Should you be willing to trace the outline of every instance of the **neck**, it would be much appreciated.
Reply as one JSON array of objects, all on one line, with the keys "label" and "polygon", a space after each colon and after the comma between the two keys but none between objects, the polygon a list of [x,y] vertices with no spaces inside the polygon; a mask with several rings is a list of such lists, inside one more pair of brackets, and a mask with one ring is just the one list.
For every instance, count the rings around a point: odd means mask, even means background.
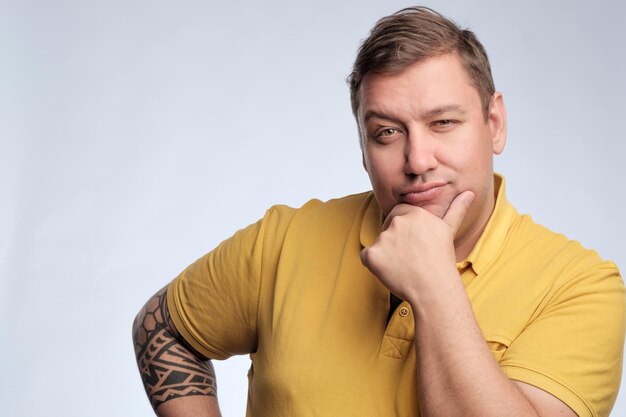
[{"label": "neck", "polygon": [[[495,188],[492,182],[491,188],[488,192],[488,198],[481,213],[476,216],[466,215],[466,218],[475,218],[470,224],[462,224],[458,232],[454,242],[456,261],[460,262],[466,259],[472,251],[480,238],[491,216],[494,209],[496,200],[495,193]],[[469,211],[473,208],[470,206]]]},{"label": "neck", "polygon": [[467,235],[455,240],[454,244],[455,246],[455,251],[456,261],[460,262],[466,259],[469,255],[478,241],[486,225],[486,223],[480,228],[475,228]]}]

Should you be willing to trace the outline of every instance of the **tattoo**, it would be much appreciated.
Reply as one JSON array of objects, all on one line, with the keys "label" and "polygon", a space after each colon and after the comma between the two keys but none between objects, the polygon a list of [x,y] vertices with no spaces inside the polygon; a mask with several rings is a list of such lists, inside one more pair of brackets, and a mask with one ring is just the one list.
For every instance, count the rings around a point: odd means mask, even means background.
[{"label": "tattoo", "polygon": [[197,352],[181,338],[171,320],[166,303],[167,286],[150,299],[142,309],[135,320],[133,327],[134,347],[140,374],[147,394],[154,410],[163,403],[175,398],[194,395],[216,396],[216,387],[215,374],[212,363]]}]

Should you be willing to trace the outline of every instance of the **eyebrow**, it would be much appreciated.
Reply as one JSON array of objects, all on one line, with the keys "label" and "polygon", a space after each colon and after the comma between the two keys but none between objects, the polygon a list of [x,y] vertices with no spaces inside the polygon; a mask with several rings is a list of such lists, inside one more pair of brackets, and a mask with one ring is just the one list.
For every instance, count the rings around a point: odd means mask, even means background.
[{"label": "eyebrow", "polygon": [[426,118],[432,118],[448,112],[459,112],[464,115],[466,113],[463,109],[461,105],[453,104],[447,105],[439,106],[425,112],[423,115]]},{"label": "eyebrow", "polygon": [[400,120],[391,116],[371,110],[368,110],[365,114],[363,119],[366,123],[369,119],[375,118],[387,120],[398,123],[400,123]]},{"label": "eyebrow", "polygon": [[[428,110],[422,114],[422,117],[428,119],[433,118],[445,113],[450,112],[460,112],[462,115],[466,114],[461,105],[455,104],[449,104],[436,107],[432,109]],[[363,120],[366,122],[373,118],[377,118],[394,122],[401,123],[400,119],[372,110],[368,110],[365,114]]]}]

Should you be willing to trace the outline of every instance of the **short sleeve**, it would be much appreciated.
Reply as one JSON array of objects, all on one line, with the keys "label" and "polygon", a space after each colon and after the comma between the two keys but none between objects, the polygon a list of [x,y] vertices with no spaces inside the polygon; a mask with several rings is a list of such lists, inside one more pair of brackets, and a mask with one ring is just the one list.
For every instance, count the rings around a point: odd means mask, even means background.
[{"label": "short sleeve", "polygon": [[283,206],[277,206],[267,211],[263,219],[239,231],[185,269],[169,286],[167,297],[168,307],[175,326],[185,340],[201,353],[211,359],[224,359],[237,354],[245,354],[255,352],[257,344],[257,321],[261,289],[265,277],[271,278],[272,271],[268,271],[266,265],[275,265],[284,236],[286,226],[293,210]]},{"label": "short sleeve", "polygon": [[525,382],[545,390],[563,401],[581,417],[586,416],[602,417],[608,416],[617,395],[621,377],[625,323],[625,296],[623,282],[616,266],[611,263],[601,263],[580,273],[566,282],[553,294],[543,311],[537,312],[536,317],[510,345],[501,360],[499,365],[509,378]]}]

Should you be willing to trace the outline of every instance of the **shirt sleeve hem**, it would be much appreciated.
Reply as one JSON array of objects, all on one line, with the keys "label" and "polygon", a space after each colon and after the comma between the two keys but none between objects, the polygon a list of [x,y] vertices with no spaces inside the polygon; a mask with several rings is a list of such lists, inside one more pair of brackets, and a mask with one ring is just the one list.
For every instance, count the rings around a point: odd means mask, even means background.
[{"label": "shirt sleeve hem", "polygon": [[567,405],[580,417],[597,417],[597,415],[580,396],[571,389],[551,378],[539,372],[524,367],[513,365],[500,366],[509,379],[515,380],[532,385],[545,391],[558,398]]},{"label": "shirt sleeve hem", "polygon": [[190,344],[195,349],[209,359],[216,359],[221,360],[232,356],[223,352],[219,352],[208,348],[195,337],[180,313],[181,310],[178,293],[178,280],[176,279],[170,283],[167,293],[167,301],[168,311],[173,322],[177,330],[186,342]]}]

